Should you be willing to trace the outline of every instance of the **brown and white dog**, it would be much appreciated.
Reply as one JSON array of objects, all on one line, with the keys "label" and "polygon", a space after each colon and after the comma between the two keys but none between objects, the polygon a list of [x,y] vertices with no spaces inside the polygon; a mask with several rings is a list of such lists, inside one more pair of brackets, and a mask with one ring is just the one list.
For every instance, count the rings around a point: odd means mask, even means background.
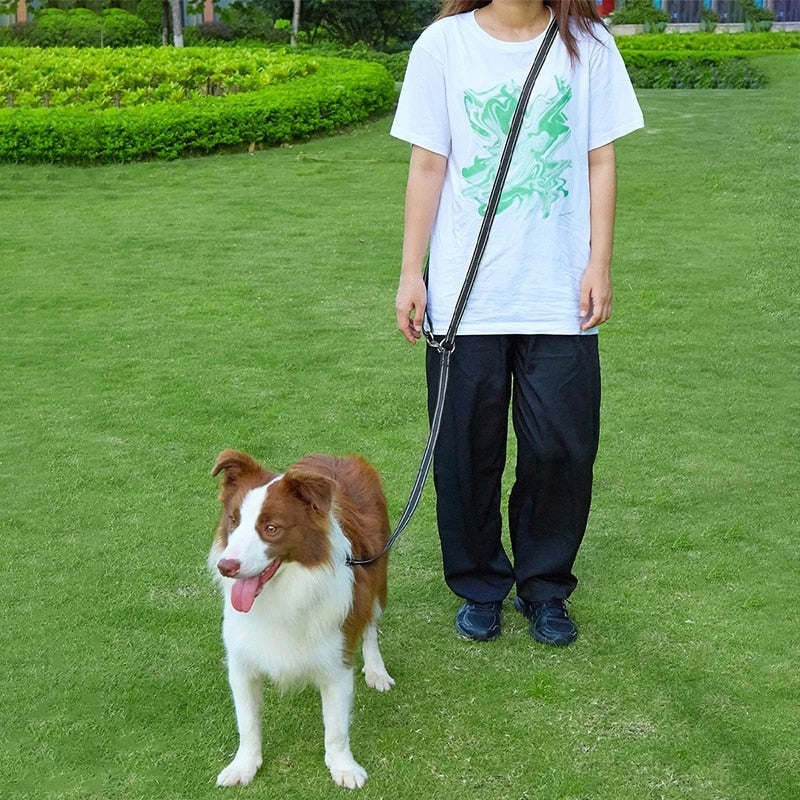
[{"label": "brown and white dog", "polygon": [[218,786],[248,785],[262,763],[261,737],[262,675],[283,689],[312,684],[321,692],[325,740],[325,761],[335,782],[350,789],[363,787],[367,773],[354,759],[349,746],[349,727],[354,688],[353,657],[357,642],[362,638],[363,670],[367,685],[384,693],[395,683],[386,670],[378,645],[378,625],[387,597],[387,556],[367,567],[349,566],[347,558],[366,558],[381,551],[390,533],[387,506],[377,471],[362,458],[309,455],[279,475],[265,469],[248,454],[227,449],[219,455],[211,475],[225,472],[221,484],[222,515],[209,557],[209,565],[220,584],[224,598],[223,636],[239,734],[239,747],[233,760],[217,777]]}]

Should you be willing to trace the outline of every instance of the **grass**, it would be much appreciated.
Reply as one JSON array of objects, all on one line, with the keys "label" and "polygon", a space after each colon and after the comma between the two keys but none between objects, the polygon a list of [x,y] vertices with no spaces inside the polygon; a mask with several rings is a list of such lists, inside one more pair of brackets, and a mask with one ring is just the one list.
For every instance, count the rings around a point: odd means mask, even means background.
[{"label": "grass", "polygon": [[[388,119],[342,136],[247,155],[96,168],[0,167],[0,461],[4,620],[0,633],[0,769],[6,796],[20,800],[198,800],[223,796],[212,784],[237,744],[219,637],[220,607],[203,565],[218,511],[210,467],[220,448],[238,446],[281,468],[308,451],[362,452],[380,468],[396,520],[414,475],[426,434],[421,347],[410,348],[393,329],[407,149],[387,136]],[[451,630],[457,602],[442,585],[430,489],[390,563],[390,603],[383,627],[383,654],[398,686],[384,697],[357,685],[352,748],[372,777],[359,797],[482,800],[791,800],[800,784],[796,603],[800,574],[797,495],[798,345],[796,306],[799,57],[758,59],[773,81],[764,91],[641,91],[648,129],[619,143],[620,179],[615,316],[602,335],[605,382],[603,435],[593,515],[577,568],[581,582],[572,606],[582,637],[567,651],[538,647],[508,604],[503,638],[486,646],[463,642]],[[323,767],[319,701],[312,691],[285,697],[266,692],[264,765],[254,784],[227,797],[341,797]]]}]

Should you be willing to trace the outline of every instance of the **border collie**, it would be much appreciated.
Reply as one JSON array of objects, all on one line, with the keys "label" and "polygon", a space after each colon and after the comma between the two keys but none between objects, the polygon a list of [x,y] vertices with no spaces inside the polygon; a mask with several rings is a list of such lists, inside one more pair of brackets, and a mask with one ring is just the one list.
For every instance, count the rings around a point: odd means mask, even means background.
[{"label": "border collie", "polygon": [[225,474],[221,482],[222,513],[208,561],[224,595],[223,636],[240,744],[233,761],[218,774],[219,786],[248,785],[262,763],[261,713],[262,709],[262,676],[268,677],[279,690],[314,685],[321,692],[326,764],[335,783],[350,789],[363,787],[368,775],[354,759],[349,745],[349,727],[354,689],[353,658],[357,643],[362,639],[363,671],[368,686],[385,693],[395,683],[386,670],[378,645],[378,624],[387,599],[387,555],[368,566],[349,566],[348,558],[366,558],[381,551],[390,533],[386,501],[377,471],[360,456],[309,455],[279,474],[267,470],[246,453],[227,449],[219,455],[211,475]]}]

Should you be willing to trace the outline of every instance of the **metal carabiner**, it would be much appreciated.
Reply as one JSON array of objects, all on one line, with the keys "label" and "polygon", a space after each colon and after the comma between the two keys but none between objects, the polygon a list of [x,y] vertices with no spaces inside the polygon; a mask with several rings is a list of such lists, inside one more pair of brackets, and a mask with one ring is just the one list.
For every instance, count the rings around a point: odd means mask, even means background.
[{"label": "metal carabiner", "polygon": [[446,351],[452,354],[455,349],[455,339],[448,340],[446,336],[437,340],[433,333],[426,323],[426,319],[423,319],[422,332],[427,344],[441,354]]}]

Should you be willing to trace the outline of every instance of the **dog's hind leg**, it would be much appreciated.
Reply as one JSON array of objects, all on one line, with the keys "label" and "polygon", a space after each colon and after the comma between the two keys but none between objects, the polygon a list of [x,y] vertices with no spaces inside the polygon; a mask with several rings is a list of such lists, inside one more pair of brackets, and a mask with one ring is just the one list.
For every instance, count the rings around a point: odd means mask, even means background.
[{"label": "dog's hind leg", "polygon": [[263,696],[263,689],[261,677],[249,668],[230,662],[229,667],[229,679],[234,701],[239,737],[239,746],[233,761],[218,774],[217,786],[245,785],[251,782],[262,762],[262,751],[261,716]]},{"label": "dog's hind leg", "polygon": [[325,737],[325,762],[335,783],[340,786],[351,789],[364,787],[368,774],[354,759],[350,749],[349,738],[349,727],[353,696],[353,668],[342,665],[335,673],[328,675],[320,687]]},{"label": "dog's hind leg", "polygon": [[378,626],[382,612],[380,605],[376,602],[372,619],[363,634],[362,649],[364,664],[363,671],[367,685],[381,692],[387,692],[395,683],[394,679],[388,674],[379,648],[378,637]]}]

